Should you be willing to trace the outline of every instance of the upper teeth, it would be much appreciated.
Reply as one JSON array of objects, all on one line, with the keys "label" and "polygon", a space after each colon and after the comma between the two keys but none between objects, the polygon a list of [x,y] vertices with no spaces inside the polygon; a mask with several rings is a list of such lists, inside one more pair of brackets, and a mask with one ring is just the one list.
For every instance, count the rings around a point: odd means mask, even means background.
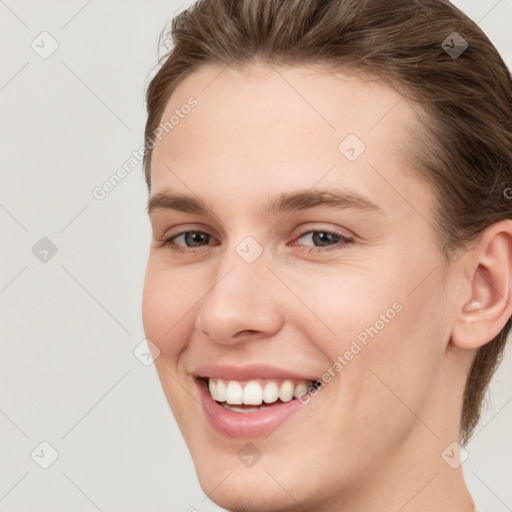
[{"label": "upper teeth", "polygon": [[276,402],[278,398],[283,402],[287,402],[298,397],[300,393],[305,393],[311,385],[312,381],[300,381],[295,383],[290,380],[285,380],[281,382],[268,380],[262,384],[258,381],[252,380],[245,383],[233,380],[228,381],[221,379],[216,379],[210,378],[208,386],[211,395],[214,400],[231,404],[236,404],[259,405],[263,402],[268,403]]}]

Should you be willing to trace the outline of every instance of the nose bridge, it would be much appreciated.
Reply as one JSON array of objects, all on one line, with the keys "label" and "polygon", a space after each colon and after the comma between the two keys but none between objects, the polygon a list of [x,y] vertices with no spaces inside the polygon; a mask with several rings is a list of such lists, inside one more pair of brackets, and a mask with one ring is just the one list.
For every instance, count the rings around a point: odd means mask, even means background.
[{"label": "nose bridge", "polygon": [[267,267],[268,260],[262,245],[253,236],[247,236],[238,243],[230,247],[222,254],[220,262],[213,273],[212,286],[201,304],[196,321],[196,328],[206,334],[217,342],[228,343],[235,341],[235,336],[242,331],[256,331],[267,335],[279,329],[281,321],[282,310],[279,306],[277,297],[274,292],[276,286],[268,281],[276,279]]}]

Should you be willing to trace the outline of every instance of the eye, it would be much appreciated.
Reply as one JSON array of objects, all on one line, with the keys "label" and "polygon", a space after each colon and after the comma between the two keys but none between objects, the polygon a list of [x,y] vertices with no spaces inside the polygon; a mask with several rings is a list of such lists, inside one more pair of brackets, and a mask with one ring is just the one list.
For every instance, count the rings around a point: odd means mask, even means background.
[{"label": "eye", "polygon": [[[180,253],[185,253],[190,252],[187,247],[191,248],[201,246],[201,242],[208,241],[213,237],[206,233],[199,231],[186,231],[163,240],[161,245],[158,247],[166,247],[173,252]],[[186,245],[186,248],[176,244],[173,242],[181,237],[184,237],[185,244],[191,244],[191,246]]]},{"label": "eye", "polygon": [[[341,249],[354,242],[354,240],[343,235],[337,232],[326,230],[309,230],[300,235],[297,240],[299,240],[304,237],[312,235],[311,240],[315,243],[319,243],[320,247],[316,246],[310,246],[305,248],[306,253],[322,253],[333,250]],[[339,247],[340,242],[344,243]],[[326,243],[328,247],[323,249],[322,247],[326,247]],[[335,245],[332,245],[333,241]]]},{"label": "eye", "polygon": [[[320,244],[320,246],[305,246],[304,251],[309,254],[312,253],[324,253],[331,250],[340,249],[349,245],[355,241],[335,231],[323,230],[310,230],[302,233],[296,240],[299,240],[307,236],[313,235],[311,239],[314,243]],[[194,249],[203,245],[208,245],[208,243],[213,237],[207,233],[199,231],[186,231],[160,241],[162,242],[159,247],[166,247],[173,252],[178,253],[186,253],[195,252]],[[185,247],[174,242],[183,236]],[[295,241],[292,246],[298,245]]]}]

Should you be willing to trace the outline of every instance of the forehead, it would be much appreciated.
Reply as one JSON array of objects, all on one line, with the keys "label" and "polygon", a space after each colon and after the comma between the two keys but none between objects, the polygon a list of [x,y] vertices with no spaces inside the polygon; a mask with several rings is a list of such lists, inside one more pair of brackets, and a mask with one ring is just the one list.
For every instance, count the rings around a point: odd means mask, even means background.
[{"label": "forehead", "polygon": [[[156,145],[152,159],[152,194],[169,187],[186,193],[188,188],[200,186],[203,191],[215,192],[226,198],[235,192],[242,202],[260,193],[266,196],[269,189],[286,189],[313,186],[321,181],[322,186],[345,185],[350,189],[364,191],[371,197],[381,196],[382,200],[396,201],[396,187],[406,192],[418,183],[410,183],[414,176],[404,156],[411,141],[410,134],[416,123],[412,109],[399,93],[379,79],[348,72],[329,72],[321,67],[261,65],[250,68],[238,68],[210,65],[199,68],[182,81],[171,97],[161,120],[161,124],[175,115],[173,125]],[[196,102],[193,108],[184,108],[192,96]],[[387,180],[389,190],[383,190]]]}]

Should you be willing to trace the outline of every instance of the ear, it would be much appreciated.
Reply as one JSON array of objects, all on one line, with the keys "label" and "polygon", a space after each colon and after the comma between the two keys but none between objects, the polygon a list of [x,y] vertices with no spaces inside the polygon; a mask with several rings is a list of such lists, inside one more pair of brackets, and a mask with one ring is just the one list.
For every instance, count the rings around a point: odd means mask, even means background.
[{"label": "ear", "polygon": [[512,220],[507,219],[493,224],[484,230],[480,241],[477,246],[468,253],[464,263],[469,267],[468,275],[470,293],[463,297],[455,321],[451,341],[457,347],[467,349],[477,349],[489,342],[500,332],[512,314]]}]

